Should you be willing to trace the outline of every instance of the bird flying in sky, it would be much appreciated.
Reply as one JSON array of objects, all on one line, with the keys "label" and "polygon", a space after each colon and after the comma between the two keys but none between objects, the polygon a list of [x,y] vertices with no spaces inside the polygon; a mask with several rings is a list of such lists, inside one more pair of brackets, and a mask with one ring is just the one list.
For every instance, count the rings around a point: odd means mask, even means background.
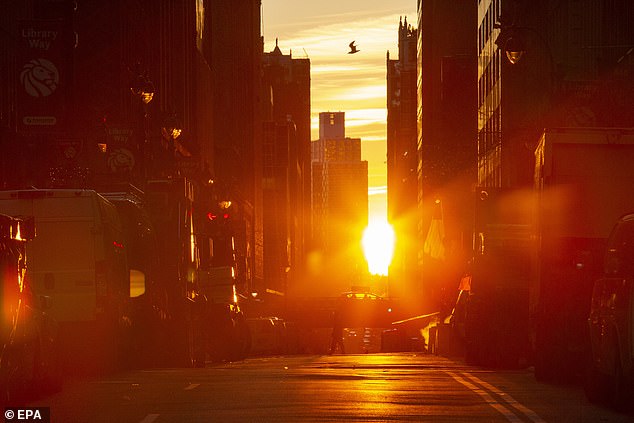
[{"label": "bird flying in sky", "polygon": [[358,52],[361,51],[356,48],[358,47],[354,45],[355,41],[353,41],[349,44],[350,50],[348,53],[349,54],[353,54]]}]

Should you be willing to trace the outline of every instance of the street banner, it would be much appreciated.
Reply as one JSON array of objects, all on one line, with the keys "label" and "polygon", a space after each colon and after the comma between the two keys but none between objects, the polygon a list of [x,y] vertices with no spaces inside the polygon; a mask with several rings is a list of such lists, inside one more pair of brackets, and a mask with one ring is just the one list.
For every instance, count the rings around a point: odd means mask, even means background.
[{"label": "street banner", "polygon": [[50,133],[62,131],[63,127],[69,91],[69,64],[72,45],[61,20],[29,20],[20,22],[19,34],[20,46],[20,55],[17,62],[17,100],[18,130],[23,133]]}]

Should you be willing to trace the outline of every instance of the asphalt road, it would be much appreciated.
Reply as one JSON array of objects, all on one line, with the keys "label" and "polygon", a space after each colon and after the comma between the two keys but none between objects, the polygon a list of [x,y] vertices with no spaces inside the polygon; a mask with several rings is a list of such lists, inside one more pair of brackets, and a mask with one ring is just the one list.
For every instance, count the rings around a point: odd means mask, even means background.
[{"label": "asphalt road", "polygon": [[50,407],[51,421],[55,423],[94,422],[130,422],[134,423],[175,422],[355,422],[403,421],[426,422],[611,422],[634,422],[634,414],[621,414],[589,404],[579,388],[572,386],[556,386],[537,383],[530,370],[512,371],[491,371],[468,366],[458,361],[427,354],[400,353],[396,354],[379,354],[253,358],[238,362],[207,366],[201,369],[162,369],[127,372],[99,380],[70,382],[60,393],[32,402],[29,406]]}]

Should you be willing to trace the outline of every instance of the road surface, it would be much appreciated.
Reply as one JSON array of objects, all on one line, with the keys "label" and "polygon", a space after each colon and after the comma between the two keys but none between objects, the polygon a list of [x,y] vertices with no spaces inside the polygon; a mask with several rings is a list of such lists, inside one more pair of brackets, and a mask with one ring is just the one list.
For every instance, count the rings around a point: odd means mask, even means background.
[{"label": "road surface", "polygon": [[201,369],[159,369],[128,372],[93,381],[78,381],[67,384],[62,391],[52,396],[35,401],[29,406],[50,407],[51,421],[55,423],[94,422],[130,422],[134,423],[171,422],[322,422],[553,422],[562,423],[595,422],[622,423],[634,421],[634,414],[621,414],[589,404],[579,387],[548,385],[536,382],[530,370],[506,371],[492,371],[469,366],[446,358],[427,354],[400,353],[396,354],[377,354],[273,357],[253,358],[234,363],[210,364]]}]

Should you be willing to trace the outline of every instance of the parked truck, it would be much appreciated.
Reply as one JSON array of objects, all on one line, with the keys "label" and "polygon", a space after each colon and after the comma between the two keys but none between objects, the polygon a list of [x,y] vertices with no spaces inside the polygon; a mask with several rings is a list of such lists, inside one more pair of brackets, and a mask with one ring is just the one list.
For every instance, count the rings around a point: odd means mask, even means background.
[{"label": "parked truck", "polygon": [[129,364],[136,367],[157,366],[188,366],[205,362],[199,335],[196,330],[198,317],[196,313],[199,297],[196,281],[193,276],[198,264],[198,246],[193,236],[194,227],[192,218],[193,194],[190,183],[183,179],[153,181],[150,195],[129,184],[100,187],[101,195],[114,205],[121,221],[127,261],[130,270],[130,312],[131,322],[130,339],[127,343]]},{"label": "parked truck", "polygon": [[620,216],[634,208],[634,198],[631,194],[634,178],[634,130],[614,128],[555,128],[544,131],[535,150],[534,185],[532,189],[480,189],[477,194],[475,244],[472,281],[465,324],[467,357],[482,364],[535,365],[535,376],[541,380],[580,379],[589,353],[587,325],[593,283],[600,275],[604,247],[613,224]]},{"label": "parked truck", "polygon": [[532,294],[531,312],[535,317],[535,373],[537,378],[546,380],[563,379],[579,380],[583,375],[590,349],[587,324],[594,281],[601,276],[605,245],[615,221],[625,213],[634,210],[634,197],[631,192],[634,182],[634,130],[614,128],[566,128],[545,130],[535,153],[535,188],[537,195],[537,209],[534,226],[536,247],[534,274],[531,289]]},{"label": "parked truck", "polygon": [[248,336],[236,289],[234,242],[230,233],[212,233],[206,229],[205,220],[195,218],[194,186],[185,178],[172,178],[148,181],[143,192],[129,185],[117,190],[112,188],[102,194],[116,206],[122,219],[127,248],[127,257],[131,268],[138,269],[143,278],[142,288],[132,295],[133,350],[140,365],[188,365],[202,366],[206,358],[219,359],[235,359],[244,357],[248,347]]}]

